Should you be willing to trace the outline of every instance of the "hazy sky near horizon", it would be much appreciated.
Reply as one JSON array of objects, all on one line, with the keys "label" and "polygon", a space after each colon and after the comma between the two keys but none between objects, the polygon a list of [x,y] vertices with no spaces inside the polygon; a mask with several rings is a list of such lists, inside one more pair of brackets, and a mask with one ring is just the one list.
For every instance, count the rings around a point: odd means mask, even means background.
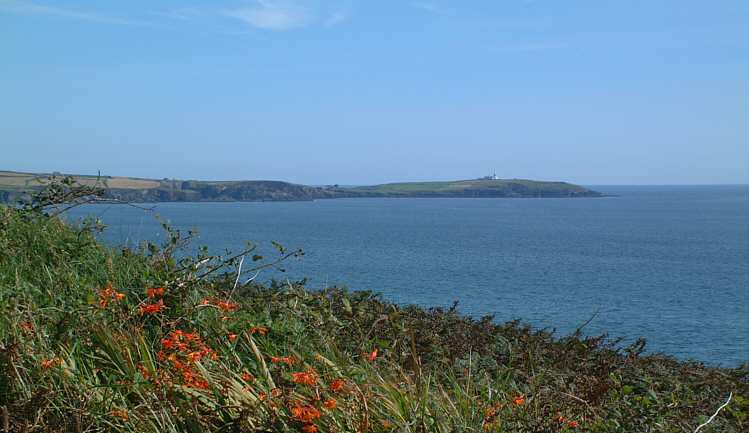
[{"label": "hazy sky near horizon", "polygon": [[498,176],[567,181],[585,184],[662,184],[749,183],[749,1],[691,0],[576,1],[528,0],[440,1],[287,0],[101,1],[0,0],[0,170],[39,171],[201,179],[276,179],[313,184],[349,184],[472,178],[496,171]]}]

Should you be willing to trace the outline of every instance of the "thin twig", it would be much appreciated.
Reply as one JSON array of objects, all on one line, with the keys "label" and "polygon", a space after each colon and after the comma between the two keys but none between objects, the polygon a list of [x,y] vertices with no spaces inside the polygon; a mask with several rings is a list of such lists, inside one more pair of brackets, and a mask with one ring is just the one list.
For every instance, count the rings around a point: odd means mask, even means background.
[{"label": "thin twig", "polygon": [[246,285],[251,282],[253,281],[259,276],[260,272],[259,269],[254,275],[247,280],[245,281],[244,285]]},{"label": "thin twig", "polygon": [[732,398],[733,393],[731,391],[726,402],[718,408],[714,414],[704,423],[697,427],[694,433],[698,433],[702,428],[706,426],[711,422],[712,422],[722,409],[726,407],[730,402]]},{"label": "thin twig", "polygon": [[242,270],[242,266],[245,258],[244,254],[239,261],[237,275],[232,290],[229,295],[229,299],[231,299],[239,283],[240,278]]},{"label": "thin twig", "polygon": [[578,335],[582,330],[584,328],[589,324],[599,315],[600,311],[601,310],[596,310],[590,318],[585,322],[578,327],[573,335]]},{"label": "thin twig", "polygon": [[590,406],[590,404],[585,400],[572,394],[564,393],[566,392],[556,391],[560,394],[568,397],[579,402],[583,403],[587,406]]}]

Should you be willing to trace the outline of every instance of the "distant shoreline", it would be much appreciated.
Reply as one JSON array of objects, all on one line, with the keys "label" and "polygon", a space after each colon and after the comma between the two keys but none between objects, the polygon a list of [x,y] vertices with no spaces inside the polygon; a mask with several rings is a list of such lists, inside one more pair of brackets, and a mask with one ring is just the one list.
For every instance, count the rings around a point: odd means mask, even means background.
[{"label": "distant shoreline", "polygon": [[564,198],[603,197],[607,195],[584,187],[566,182],[529,180],[525,179],[497,179],[496,177],[453,181],[409,182],[392,183],[368,186],[344,187],[338,185],[316,186],[303,185],[280,181],[251,180],[245,181],[205,181],[166,179],[149,179],[129,177],[70,175],[58,173],[46,174],[0,171],[0,202],[10,203],[27,198],[36,191],[44,188],[45,180],[51,176],[61,177],[70,176],[79,184],[100,187],[104,192],[104,197],[131,202],[242,202],[271,201],[309,201],[321,199],[348,198]]}]

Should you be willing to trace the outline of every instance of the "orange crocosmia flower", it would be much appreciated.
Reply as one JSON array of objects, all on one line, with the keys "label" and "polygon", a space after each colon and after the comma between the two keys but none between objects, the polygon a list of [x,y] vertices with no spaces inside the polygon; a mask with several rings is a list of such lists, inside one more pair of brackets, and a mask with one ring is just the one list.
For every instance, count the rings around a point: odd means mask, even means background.
[{"label": "orange crocosmia flower", "polygon": [[234,342],[237,338],[237,334],[230,334],[229,333],[228,338],[230,342]]},{"label": "orange crocosmia flower", "polygon": [[286,364],[290,366],[294,364],[295,362],[294,358],[290,356],[282,357],[278,357],[274,356],[272,357],[271,358],[271,362],[274,363],[279,363]]},{"label": "orange crocosmia flower", "polygon": [[200,302],[200,305],[205,306],[206,306],[210,305],[210,301],[207,297]]},{"label": "orange crocosmia flower", "polygon": [[163,304],[163,300],[159,300],[156,304],[150,304],[140,305],[139,310],[141,315],[152,314],[158,313],[168,308]]},{"label": "orange crocosmia flower", "polygon": [[266,335],[268,332],[268,328],[261,326],[254,326],[249,329],[250,334],[255,334]]},{"label": "orange crocosmia flower", "polygon": [[579,423],[577,421],[571,420],[569,421],[567,421],[567,425],[571,428],[575,428],[579,426]]},{"label": "orange crocosmia flower", "polygon": [[251,374],[247,372],[243,372],[241,377],[243,381],[248,382],[253,381],[254,379],[254,378]]},{"label": "orange crocosmia flower", "polygon": [[31,332],[34,330],[33,324],[30,322],[23,322],[19,325],[24,331]]},{"label": "orange crocosmia flower", "polygon": [[197,352],[192,352],[188,354],[187,355],[188,359],[193,362],[197,362],[200,361],[203,355],[201,352],[199,352],[195,351]]},{"label": "orange crocosmia flower", "polygon": [[312,424],[307,424],[302,427],[303,432],[308,433],[317,433],[318,431],[318,429],[316,425]]},{"label": "orange crocosmia flower", "polygon": [[208,389],[208,381],[197,376],[190,371],[182,371],[183,378],[185,382],[185,385],[191,388],[204,389]]},{"label": "orange crocosmia flower", "polygon": [[316,419],[319,419],[321,415],[318,409],[310,405],[300,405],[298,402],[291,410],[292,417],[297,420],[303,422],[310,422]]},{"label": "orange crocosmia flower", "polygon": [[43,358],[40,362],[40,366],[44,369],[48,369],[56,365],[60,362],[59,359],[51,359]]},{"label": "orange crocosmia flower", "polygon": [[376,359],[378,355],[378,349],[374,349],[367,357],[367,360],[370,362],[374,362]]},{"label": "orange crocosmia flower", "polygon": [[102,289],[98,292],[99,302],[100,307],[105,308],[108,306],[109,302],[113,300],[115,301],[119,301],[125,298],[125,295],[116,291],[110,286]]},{"label": "orange crocosmia flower", "polygon": [[337,379],[330,383],[329,387],[330,391],[331,391],[335,393],[339,392],[344,388],[345,382],[343,379]]},{"label": "orange crocosmia flower", "polygon": [[150,373],[146,367],[141,364],[139,364],[137,368],[143,377],[144,379],[148,380],[150,377]]},{"label": "orange crocosmia flower", "polygon": [[160,297],[164,296],[166,290],[162,287],[153,287],[151,288],[146,289],[146,293],[149,298],[153,298]]},{"label": "orange crocosmia flower", "polygon": [[337,406],[337,402],[335,398],[329,398],[323,403],[324,407],[325,407],[329,409],[335,409]]},{"label": "orange crocosmia flower", "polygon": [[167,356],[163,350],[161,350],[156,353],[156,357],[158,361],[162,362],[166,360],[167,358]]},{"label": "orange crocosmia flower", "polygon": [[303,372],[292,373],[292,381],[296,383],[311,386],[315,385],[317,381],[317,375],[315,371],[310,369],[309,371]]},{"label": "orange crocosmia flower", "polygon": [[518,396],[511,401],[516,405],[523,405],[525,402],[525,398],[521,395],[522,396]]},{"label": "orange crocosmia flower", "polygon": [[230,301],[219,301],[216,305],[217,307],[223,311],[228,312],[235,311],[239,308],[238,304],[234,303]]},{"label": "orange crocosmia flower", "polygon": [[111,411],[111,416],[119,418],[125,421],[129,421],[129,415],[127,411],[128,410],[120,409],[116,409]]}]

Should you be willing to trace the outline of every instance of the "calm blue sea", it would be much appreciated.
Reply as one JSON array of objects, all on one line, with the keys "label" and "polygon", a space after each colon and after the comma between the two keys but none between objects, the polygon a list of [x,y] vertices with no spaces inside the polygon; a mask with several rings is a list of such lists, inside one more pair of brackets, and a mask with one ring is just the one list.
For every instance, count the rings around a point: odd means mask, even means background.
[{"label": "calm blue sea", "polygon": [[[307,256],[287,264],[287,278],[309,277],[312,289],[336,284],[355,289],[371,289],[396,302],[446,306],[457,300],[461,311],[473,315],[495,314],[498,320],[520,319],[540,328],[555,328],[559,334],[568,333],[597,313],[586,332],[633,338],[646,337],[651,351],[662,351],[684,359],[691,358],[715,365],[733,366],[749,359],[749,186],[682,186],[592,187],[616,197],[580,199],[344,199],[307,202],[215,203],[157,203],[156,212],[177,227],[198,229],[201,243],[215,251],[242,249],[245,240],[252,240],[270,255],[272,239],[290,247],[303,247]],[[144,239],[157,240],[164,237],[153,215],[127,206],[97,205],[74,210],[74,219],[90,213],[100,217],[108,227],[103,239],[112,244],[136,244]],[[268,280],[274,275],[267,273],[260,277]]]}]

